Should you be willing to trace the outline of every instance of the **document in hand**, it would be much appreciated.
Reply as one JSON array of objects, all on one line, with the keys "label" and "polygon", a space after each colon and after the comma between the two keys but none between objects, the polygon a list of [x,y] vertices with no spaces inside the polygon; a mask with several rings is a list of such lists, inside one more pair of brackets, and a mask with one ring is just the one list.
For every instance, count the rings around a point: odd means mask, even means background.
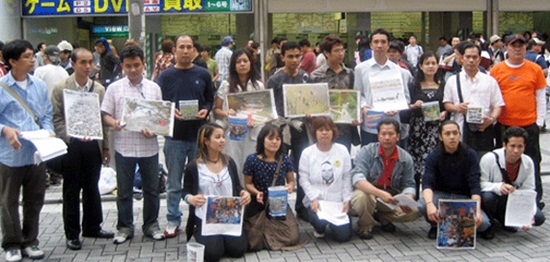
[{"label": "document in hand", "polygon": [[344,204],[342,202],[326,201],[321,200],[319,203],[320,207],[317,213],[318,219],[323,219],[337,226],[344,225],[350,223],[349,217],[347,213],[342,212]]},{"label": "document in hand", "polygon": [[29,141],[35,146],[36,150],[34,158],[35,164],[40,164],[41,162],[49,160],[67,153],[67,146],[64,141],[56,137],[51,137],[49,132],[46,130],[40,130],[36,131],[29,131],[21,132],[22,134],[21,138]]},{"label": "document in hand", "polygon": [[530,226],[536,209],[535,205],[536,201],[536,192],[531,190],[516,190],[509,194],[507,203],[506,207],[505,220],[505,226],[512,227],[517,227]]},{"label": "document in hand", "polygon": [[398,202],[397,206],[389,203],[386,203],[379,198],[377,198],[377,201],[383,204],[389,208],[393,210],[400,206],[406,206],[410,208],[414,211],[418,210],[419,205],[415,200],[408,197],[404,194],[399,194],[394,196],[394,197]]}]

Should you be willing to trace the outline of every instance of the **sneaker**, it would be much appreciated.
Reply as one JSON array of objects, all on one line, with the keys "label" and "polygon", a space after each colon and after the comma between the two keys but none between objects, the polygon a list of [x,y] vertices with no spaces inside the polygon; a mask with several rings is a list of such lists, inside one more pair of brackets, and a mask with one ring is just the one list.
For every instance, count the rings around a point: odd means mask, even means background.
[{"label": "sneaker", "polygon": [[121,244],[125,242],[130,238],[128,234],[123,232],[121,232],[119,231],[113,239],[113,243],[116,244]]},{"label": "sneaker", "polygon": [[30,258],[31,259],[36,260],[44,258],[44,252],[37,246],[30,246],[25,248],[24,248],[22,252],[24,256],[26,256]]},{"label": "sneaker", "polygon": [[149,236],[155,240],[164,240],[166,237],[163,231],[159,230],[157,230],[155,231]]},{"label": "sneaker", "polygon": [[325,237],[325,234],[323,233],[318,233],[314,228],[313,232],[313,236],[318,239],[321,239]]},{"label": "sneaker", "polygon": [[436,239],[437,237],[437,227],[431,227],[428,233],[428,238],[431,239]]},{"label": "sneaker", "polygon": [[12,250],[7,250],[6,253],[6,261],[13,262],[22,261],[22,257],[21,252],[19,249],[14,249]]},{"label": "sneaker", "polygon": [[179,226],[177,226],[169,224],[166,229],[165,228],[164,234],[166,238],[171,238],[176,237],[179,232],[180,231]]}]

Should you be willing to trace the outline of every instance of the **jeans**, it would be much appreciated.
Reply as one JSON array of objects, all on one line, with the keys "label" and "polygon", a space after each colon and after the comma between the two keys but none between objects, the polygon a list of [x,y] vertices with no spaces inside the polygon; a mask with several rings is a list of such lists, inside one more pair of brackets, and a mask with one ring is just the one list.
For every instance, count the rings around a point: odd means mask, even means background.
[{"label": "jeans", "polygon": [[116,152],[116,161],[118,193],[117,202],[118,218],[117,229],[122,232],[126,233],[132,238],[134,233],[133,216],[133,194],[134,176],[136,164],[139,165],[143,186],[142,188],[144,200],[143,207],[143,219],[144,223],[142,227],[143,232],[150,232],[153,227],[158,227],[158,218],[160,202],[158,187],[159,183],[158,168],[158,154],[148,157],[125,157]]},{"label": "jeans", "polygon": [[[498,195],[492,192],[482,192],[481,196],[482,200],[481,206],[483,210],[488,216],[491,220],[495,220],[499,221],[504,226],[505,219],[506,207],[508,195]],[[545,221],[545,216],[537,206],[536,211],[534,215],[534,226],[538,226],[542,225]]]},{"label": "jeans", "polygon": [[319,233],[324,234],[326,230],[327,224],[330,229],[333,237],[337,242],[345,242],[351,239],[352,235],[352,230],[351,217],[349,217],[350,223],[343,225],[337,226],[325,220],[319,219],[316,213],[312,211],[310,207],[308,207],[308,213],[310,222],[316,232]]},{"label": "jeans", "polygon": [[182,196],[182,185],[184,168],[186,163],[195,159],[197,152],[196,142],[194,141],[175,140],[169,137],[165,137],[164,151],[167,169],[168,169],[167,188],[167,194],[166,198],[168,211],[167,216],[168,223],[174,226],[179,226],[181,223],[182,212],[179,206]]},{"label": "jeans", "polygon": [[[469,196],[453,194],[437,191],[433,191],[433,204],[439,209],[439,199],[456,199],[460,200],[463,199],[467,200],[471,198]],[[422,198],[418,202],[420,206],[418,209],[420,213],[424,216],[426,220],[432,227],[436,227],[438,225],[434,222],[429,220],[427,216],[427,210],[425,200],[426,199]],[[488,229],[491,225],[489,218],[486,213],[482,209],[482,221],[481,225],[477,227],[477,232],[483,232]]]}]

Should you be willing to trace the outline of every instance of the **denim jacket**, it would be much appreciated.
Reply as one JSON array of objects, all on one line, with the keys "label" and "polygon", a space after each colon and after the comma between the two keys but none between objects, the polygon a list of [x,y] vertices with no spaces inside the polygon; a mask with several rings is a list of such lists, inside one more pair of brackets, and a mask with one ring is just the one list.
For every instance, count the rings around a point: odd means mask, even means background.
[{"label": "denim jacket", "polygon": [[[384,168],[383,163],[383,158],[378,153],[380,143],[371,143],[365,146],[364,145],[353,160],[354,166],[351,172],[353,186],[359,181],[366,180],[375,186],[380,177]],[[403,149],[397,146],[399,156],[398,160],[395,164],[391,177],[391,187],[400,193],[416,195],[416,184],[414,178],[414,167],[412,157]]]}]

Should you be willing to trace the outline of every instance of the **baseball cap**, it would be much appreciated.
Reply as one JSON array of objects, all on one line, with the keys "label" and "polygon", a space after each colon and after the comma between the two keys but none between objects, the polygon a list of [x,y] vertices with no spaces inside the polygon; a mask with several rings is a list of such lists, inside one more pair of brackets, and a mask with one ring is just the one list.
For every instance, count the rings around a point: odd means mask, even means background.
[{"label": "baseball cap", "polygon": [[537,38],[532,38],[533,41],[534,39],[535,44],[538,45],[544,45],[545,43],[545,41],[543,41]]},{"label": "baseball cap", "polygon": [[501,40],[501,37],[495,34],[496,35],[492,35],[489,40],[489,43],[492,44],[498,41],[499,40]]},{"label": "baseball cap", "polygon": [[58,50],[65,51],[71,51],[72,53],[73,49],[73,46],[68,42],[64,40],[62,41],[56,46],[60,49]]},{"label": "baseball cap", "polygon": [[226,36],[223,38],[222,45],[222,46],[226,46],[230,44],[228,43],[234,43],[233,38],[230,36]]},{"label": "baseball cap", "polygon": [[521,35],[519,34],[515,34],[513,35],[512,35],[507,38],[507,42],[506,45],[509,45],[514,43],[518,41],[520,41],[524,44],[528,43],[527,42],[525,38]]},{"label": "baseball cap", "polygon": [[45,51],[44,51],[46,55],[48,55],[50,61],[54,64],[58,64],[60,61],[59,55],[60,51],[60,50],[57,46],[51,45],[46,47]]}]

